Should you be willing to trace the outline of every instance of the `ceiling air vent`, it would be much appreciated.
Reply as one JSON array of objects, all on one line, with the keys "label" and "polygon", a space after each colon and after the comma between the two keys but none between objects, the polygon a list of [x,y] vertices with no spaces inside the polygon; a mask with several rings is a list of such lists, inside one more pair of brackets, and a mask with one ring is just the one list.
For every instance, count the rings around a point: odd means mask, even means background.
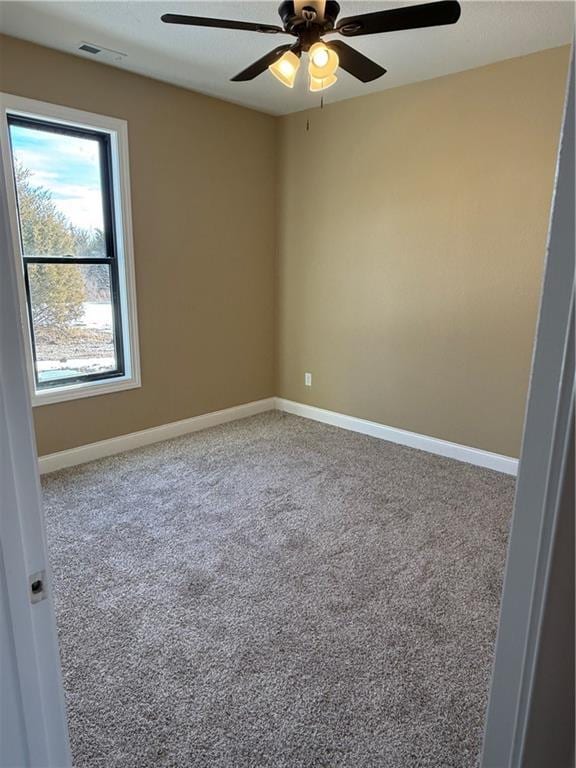
[{"label": "ceiling air vent", "polygon": [[84,43],[79,46],[79,50],[80,50],[93,54],[99,54],[101,51],[101,49],[86,43]]},{"label": "ceiling air vent", "polygon": [[126,53],[121,52],[106,48],[83,40],[78,47],[78,50],[96,57],[100,60],[110,63],[118,63],[122,61],[127,57]]}]

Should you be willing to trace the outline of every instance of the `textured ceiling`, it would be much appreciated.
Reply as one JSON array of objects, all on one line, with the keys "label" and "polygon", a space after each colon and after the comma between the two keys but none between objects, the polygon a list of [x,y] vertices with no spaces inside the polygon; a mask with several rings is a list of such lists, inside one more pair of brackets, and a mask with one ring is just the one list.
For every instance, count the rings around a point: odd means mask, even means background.
[{"label": "textured ceiling", "polygon": [[[124,2],[62,2],[18,0],[0,3],[0,29],[8,34],[88,58],[95,58],[76,50],[83,40],[128,54],[116,66],[274,114],[283,114],[318,105],[320,96],[307,93],[305,78],[301,72],[294,90],[286,89],[267,72],[249,83],[230,83],[229,78],[274,47],[293,38],[254,33],[167,25],[160,22],[161,13],[168,12],[278,23],[277,2],[224,2],[212,1],[176,2],[172,0]],[[453,26],[397,32],[347,41],[385,67],[389,73],[367,86],[341,71],[338,83],[324,93],[326,103],[452,73],[571,42],[574,28],[574,3],[566,1],[545,0],[541,2],[463,0],[461,20]],[[341,17],[409,4],[402,2],[341,0]]]}]

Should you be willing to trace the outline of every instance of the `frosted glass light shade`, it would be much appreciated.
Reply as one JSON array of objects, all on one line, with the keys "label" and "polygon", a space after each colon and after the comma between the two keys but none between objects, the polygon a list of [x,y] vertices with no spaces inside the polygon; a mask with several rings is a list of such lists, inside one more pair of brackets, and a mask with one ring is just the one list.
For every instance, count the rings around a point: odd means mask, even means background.
[{"label": "frosted glass light shade", "polygon": [[335,74],[339,64],[339,58],[336,52],[328,47],[322,42],[318,42],[311,46],[309,53],[309,65],[308,69],[311,77],[320,80],[326,79]]},{"label": "frosted glass light shade", "polygon": [[286,51],[278,60],[268,67],[269,71],[282,83],[289,88],[293,87],[298,69],[300,65],[300,59],[293,51]]},{"label": "frosted glass light shade", "polygon": [[324,78],[320,78],[310,77],[309,89],[313,92],[316,92],[324,90],[332,85],[337,82],[337,77],[333,74]]}]

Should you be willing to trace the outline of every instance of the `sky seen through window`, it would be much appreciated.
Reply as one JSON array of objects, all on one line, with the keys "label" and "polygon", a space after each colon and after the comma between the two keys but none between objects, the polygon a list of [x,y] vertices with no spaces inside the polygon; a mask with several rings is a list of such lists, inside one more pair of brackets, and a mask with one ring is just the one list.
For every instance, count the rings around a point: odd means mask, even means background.
[{"label": "sky seen through window", "polygon": [[14,157],[31,173],[29,180],[31,184],[50,191],[54,203],[74,227],[90,230],[103,229],[103,219],[100,170],[99,145],[98,141],[88,138],[70,136],[23,126],[13,125],[10,132]]}]

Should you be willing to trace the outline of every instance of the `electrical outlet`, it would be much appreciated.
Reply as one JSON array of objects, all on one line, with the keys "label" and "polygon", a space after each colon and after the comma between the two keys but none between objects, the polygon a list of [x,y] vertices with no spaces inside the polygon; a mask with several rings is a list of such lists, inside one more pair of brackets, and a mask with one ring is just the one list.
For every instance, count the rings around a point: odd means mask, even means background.
[{"label": "electrical outlet", "polygon": [[304,379],[305,386],[311,387],[312,385],[312,374],[306,371]]}]

